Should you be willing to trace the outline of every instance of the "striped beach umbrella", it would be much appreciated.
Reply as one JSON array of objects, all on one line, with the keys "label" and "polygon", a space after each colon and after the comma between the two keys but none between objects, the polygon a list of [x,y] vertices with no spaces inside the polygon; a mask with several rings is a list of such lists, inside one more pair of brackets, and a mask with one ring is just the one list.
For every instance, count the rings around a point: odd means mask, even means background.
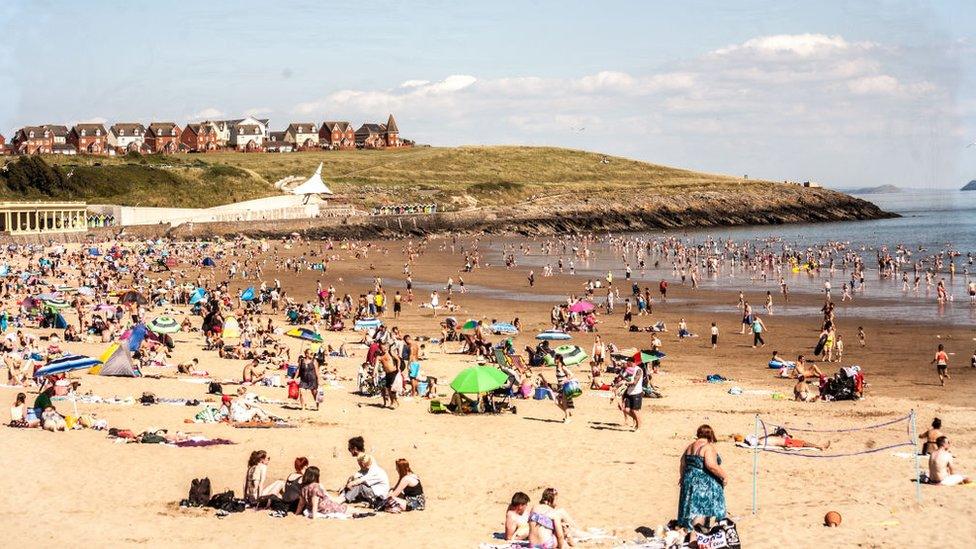
[{"label": "striped beach umbrella", "polygon": [[42,378],[48,376],[80,369],[86,369],[102,363],[98,359],[82,355],[72,354],[66,354],[58,358],[50,361],[43,367],[37,370],[34,375],[35,378]]},{"label": "striped beach umbrella", "polygon": [[70,304],[62,299],[58,298],[51,299],[47,299],[43,300],[45,306],[51,309],[64,309],[70,307]]},{"label": "striped beach umbrella", "polygon": [[160,316],[147,324],[147,328],[155,333],[162,334],[168,334],[180,331],[180,325],[177,320],[169,316]]}]

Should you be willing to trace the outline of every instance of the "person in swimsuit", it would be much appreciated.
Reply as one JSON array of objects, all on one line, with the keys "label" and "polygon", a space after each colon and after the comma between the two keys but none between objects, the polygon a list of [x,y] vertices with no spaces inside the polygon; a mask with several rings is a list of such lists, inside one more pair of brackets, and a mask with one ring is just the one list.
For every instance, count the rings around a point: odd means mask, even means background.
[{"label": "person in swimsuit", "polygon": [[378,359],[384,374],[384,378],[382,390],[383,402],[385,408],[389,402],[389,407],[395,409],[399,404],[397,396],[398,394],[398,389],[395,384],[399,371],[394,362],[385,344],[380,344],[378,355]]},{"label": "person in swimsuit", "polygon": [[543,492],[540,502],[531,508],[528,518],[530,547],[545,549],[560,549],[573,545],[566,535],[562,518],[555,508],[555,502],[558,492],[555,488],[546,488]]},{"label": "person in swimsuit", "polygon": [[937,439],[944,435],[941,432],[942,423],[940,418],[934,418],[931,424],[931,428],[919,435],[919,439],[924,440],[921,453],[925,455],[933,453],[937,448]]},{"label": "person in swimsuit", "polygon": [[950,377],[947,371],[948,367],[948,354],[945,352],[943,344],[939,344],[937,353],[931,363],[937,366],[937,370],[940,380],[941,386],[945,386],[945,381],[950,378]]},{"label": "person in swimsuit", "polygon": [[419,510],[424,510],[426,502],[422,483],[419,478],[412,470],[407,459],[402,458],[397,460],[395,466],[400,478],[388,498],[396,502],[399,507],[408,511]]},{"label": "person in swimsuit", "polygon": [[953,456],[949,450],[949,439],[945,436],[940,436],[936,442],[937,449],[929,456],[929,483],[946,486],[952,486],[962,484],[969,484],[971,480],[958,472],[954,467],[953,462]]},{"label": "person in swimsuit", "polygon": [[565,394],[565,386],[569,381],[573,379],[572,375],[565,366],[562,356],[557,354],[555,358],[556,378],[557,391],[556,392],[556,402],[558,406],[564,413],[563,422],[568,423],[575,405],[573,396]]},{"label": "person in swimsuit", "polygon": [[529,535],[528,516],[527,510],[530,499],[528,495],[522,492],[516,492],[513,496],[506,512],[504,540],[527,540]]},{"label": "person in swimsuit", "polygon": [[[783,428],[781,427],[775,430],[773,434],[759,437],[758,441],[765,446],[788,448],[803,448],[807,447],[822,450],[827,450],[830,446],[830,440],[823,444],[818,444],[793,437]],[[751,445],[756,440],[754,436],[749,436],[746,441]]]}]

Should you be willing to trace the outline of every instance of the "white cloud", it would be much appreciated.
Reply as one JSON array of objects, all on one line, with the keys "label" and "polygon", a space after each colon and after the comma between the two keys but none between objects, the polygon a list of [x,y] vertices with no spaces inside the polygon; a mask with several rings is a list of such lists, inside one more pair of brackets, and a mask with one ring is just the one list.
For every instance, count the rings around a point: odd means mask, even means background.
[{"label": "white cloud", "polygon": [[[764,55],[777,55],[784,54],[802,57],[806,57],[850,49],[853,45],[840,36],[829,36],[821,34],[798,34],[796,35],[776,35],[753,38],[741,44],[727,46],[714,51],[713,53],[720,56],[744,52],[757,53]],[[861,43],[859,47],[869,47],[870,43]]]},{"label": "white cloud", "polygon": [[[386,89],[346,89],[297,105],[292,112],[309,115],[340,112],[351,120],[383,121],[389,112],[396,114],[403,136],[435,144],[524,143],[561,145],[634,155],[660,162],[732,173],[755,173],[765,165],[775,179],[857,177],[857,165],[863,164],[863,180],[877,177],[878,153],[932,140],[934,135],[955,135],[960,102],[951,95],[952,82],[930,57],[892,47],[821,34],[760,36],[668,65],[667,70],[640,72],[609,69],[563,78],[523,75],[482,78],[471,75],[453,75],[437,79],[410,79]],[[895,173],[904,178],[925,172],[902,168]],[[808,173],[827,164],[838,173]]]},{"label": "white cloud", "polygon": [[256,117],[270,114],[274,112],[274,110],[270,108],[266,107],[258,107],[256,108],[250,108],[243,111],[244,115],[252,117]]},{"label": "white cloud", "polygon": [[201,110],[195,113],[186,116],[185,118],[189,120],[198,120],[215,119],[224,116],[224,112],[216,108],[212,107],[208,107]]}]

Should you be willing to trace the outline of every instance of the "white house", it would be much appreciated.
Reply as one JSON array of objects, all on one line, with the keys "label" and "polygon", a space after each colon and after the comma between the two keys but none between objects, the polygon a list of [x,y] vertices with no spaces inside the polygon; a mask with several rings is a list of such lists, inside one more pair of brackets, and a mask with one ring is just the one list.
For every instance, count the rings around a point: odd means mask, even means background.
[{"label": "white house", "polygon": [[268,119],[258,119],[249,116],[243,119],[231,120],[226,121],[229,131],[229,135],[228,146],[245,152],[262,150],[265,142],[268,136]]},{"label": "white house", "polygon": [[132,151],[139,152],[142,148],[145,142],[145,136],[146,130],[145,126],[140,123],[118,123],[111,126],[108,135],[108,142],[111,147],[117,151],[126,152]]}]

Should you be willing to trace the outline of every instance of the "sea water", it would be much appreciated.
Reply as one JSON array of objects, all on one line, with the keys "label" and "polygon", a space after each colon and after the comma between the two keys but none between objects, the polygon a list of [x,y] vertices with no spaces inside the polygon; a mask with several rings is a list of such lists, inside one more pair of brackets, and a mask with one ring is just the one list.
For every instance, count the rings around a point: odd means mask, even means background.
[{"label": "sea water", "polygon": [[[832,275],[826,268],[817,276],[804,272],[783,274],[790,292],[810,293],[823,292],[823,281],[829,277],[833,286],[832,297],[847,313],[866,317],[976,324],[976,307],[970,305],[966,285],[969,279],[976,278],[976,265],[968,264],[966,253],[976,254],[976,191],[907,191],[903,193],[860,195],[887,211],[900,214],[898,218],[864,221],[732,227],[647,232],[637,236],[648,238],[677,237],[690,244],[712,240],[721,241],[729,239],[736,241],[778,239],[772,246],[776,251],[782,245],[801,250],[831,242],[841,242],[858,251],[867,266],[864,289],[854,294],[855,302],[840,303],[843,284],[849,280],[851,272],[842,270],[838,261],[836,270]],[[900,279],[883,279],[878,275],[875,257],[877,250],[886,245],[892,253],[898,245],[912,251],[913,259],[922,259],[946,249],[963,254],[955,260],[957,274],[939,273],[934,279],[943,278],[953,301],[940,306],[936,301],[935,285],[926,286],[924,275],[917,294],[911,289],[904,293]],[[766,281],[749,271],[736,270],[730,277],[727,264],[718,276],[701,275],[700,287],[744,291],[754,296],[756,291],[773,293],[776,313],[794,315],[817,314],[816,308],[784,306],[777,277],[770,273]],[[603,278],[609,269],[614,271],[615,280],[623,281],[623,267],[619,251],[597,248],[589,261],[575,260],[576,275],[582,278]],[[661,260],[660,268],[640,272],[635,261],[631,264],[634,279],[646,286],[664,278],[673,281],[671,263]],[[517,257],[520,264],[540,269],[546,264],[556,265],[559,255],[541,255],[535,247],[531,255]],[[501,246],[498,242],[489,258],[493,264],[502,262]],[[869,306],[856,304],[864,296],[877,301]],[[908,271],[910,287],[913,283],[912,266],[902,266]],[[753,303],[754,310],[761,313],[763,302]],[[703,303],[702,310],[717,309]],[[564,258],[567,273],[570,256]],[[656,258],[650,258],[648,268]]]}]

